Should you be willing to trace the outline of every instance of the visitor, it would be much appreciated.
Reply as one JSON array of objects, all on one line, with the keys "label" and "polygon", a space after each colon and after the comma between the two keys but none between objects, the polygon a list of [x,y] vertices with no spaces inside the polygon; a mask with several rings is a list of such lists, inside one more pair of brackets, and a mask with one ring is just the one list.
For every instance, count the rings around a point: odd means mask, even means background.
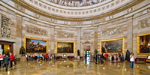
[{"label": "visitor", "polygon": [[40,54],[41,62],[43,60],[43,56],[44,55]]},{"label": "visitor", "polygon": [[95,58],[95,62],[97,65],[98,53],[96,53]]},{"label": "visitor", "polygon": [[6,68],[6,71],[8,71],[8,64],[9,66],[10,56],[9,58],[7,54],[4,58],[4,64]]},{"label": "visitor", "polygon": [[47,62],[48,58],[48,54],[45,54],[45,59]]},{"label": "visitor", "polygon": [[116,58],[117,58],[116,54],[114,54],[114,62],[116,62]]},{"label": "visitor", "polygon": [[14,58],[12,53],[10,51],[10,68],[12,68],[12,66]]},{"label": "visitor", "polygon": [[130,58],[130,69],[134,69],[134,59],[135,61],[134,57],[134,53],[131,53]]},{"label": "visitor", "polygon": [[126,56],[125,60],[130,61],[130,54],[129,50],[127,50],[126,55]]},{"label": "visitor", "polygon": [[124,61],[124,56],[122,52],[121,57],[121,61]]},{"label": "visitor", "polygon": [[40,59],[40,54],[37,54],[37,61],[41,60]]},{"label": "visitor", "polygon": [[16,56],[15,53],[13,57],[14,61],[13,60],[14,64],[12,65],[16,65]]},{"label": "visitor", "polygon": [[104,55],[104,59],[106,60],[107,56],[106,52]]},{"label": "visitor", "polygon": [[0,55],[0,68],[3,60],[3,58],[4,56],[1,54]]},{"label": "visitor", "polygon": [[101,61],[101,53],[99,56],[99,64]]},{"label": "visitor", "polygon": [[114,61],[114,54],[112,54],[112,61]]}]

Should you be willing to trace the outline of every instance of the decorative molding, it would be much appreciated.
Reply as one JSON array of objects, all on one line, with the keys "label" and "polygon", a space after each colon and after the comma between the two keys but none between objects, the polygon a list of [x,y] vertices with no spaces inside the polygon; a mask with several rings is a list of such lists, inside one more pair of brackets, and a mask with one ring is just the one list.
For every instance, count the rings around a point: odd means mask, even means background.
[{"label": "decorative molding", "polygon": [[26,32],[39,35],[47,36],[47,31],[43,29],[33,26],[29,25],[27,25],[26,28]]},{"label": "decorative molding", "polygon": [[11,34],[11,31],[10,26],[11,25],[10,21],[11,23],[10,19],[4,16],[1,16],[1,38],[10,38]]},{"label": "decorative molding", "polygon": [[139,21],[139,25],[140,29],[148,27],[150,27],[150,18],[146,18],[146,19]]},{"label": "decorative molding", "polygon": [[69,33],[60,31],[57,31],[57,38],[74,38],[74,34],[73,33]]},{"label": "decorative molding", "polygon": [[122,33],[122,28],[120,27],[118,28],[114,28],[106,31],[102,31],[102,36],[106,36],[113,35],[117,34]]}]

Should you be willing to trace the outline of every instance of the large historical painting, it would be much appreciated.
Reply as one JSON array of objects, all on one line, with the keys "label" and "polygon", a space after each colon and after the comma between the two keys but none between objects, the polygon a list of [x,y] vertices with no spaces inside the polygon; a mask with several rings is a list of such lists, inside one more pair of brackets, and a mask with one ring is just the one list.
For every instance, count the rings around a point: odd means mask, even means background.
[{"label": "large historical painting", "polygon": [[101,53],[123,53],[123,46],[124,48],[123,43],[124,42],[123,39],[114,39],[116,40],[111,40],[101,41]]},{"label": "large historical painting", "polygon": [[47,45],[46,47],[47,41],[38,40],[26,38],[26,53],[46,53],[46,49]]},{"label": "large historical painting", "polygon": [[57,53],[74,53],[74,42],[56,42],[57,46],[56,49],[57,47]]},{"label": "large historical painting", "polygon": [[139,46],[138,44],[139,48],[139,53],[150,53],[150,34],[148,35],[139,36]]}]

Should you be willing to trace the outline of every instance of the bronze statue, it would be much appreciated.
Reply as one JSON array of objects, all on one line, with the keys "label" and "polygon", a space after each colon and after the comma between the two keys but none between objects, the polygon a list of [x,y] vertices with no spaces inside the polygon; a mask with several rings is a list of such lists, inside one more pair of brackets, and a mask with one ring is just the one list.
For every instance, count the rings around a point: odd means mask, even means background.
[{"label": "bronze statue", "polygon": [[80,56],[80,50],[78,48],[77,52],[77,56]]},{"label": "bronze statue", "polygon": [[20,54],[23,55],[25,54],[25,48],[22,46],[20,49]]}]

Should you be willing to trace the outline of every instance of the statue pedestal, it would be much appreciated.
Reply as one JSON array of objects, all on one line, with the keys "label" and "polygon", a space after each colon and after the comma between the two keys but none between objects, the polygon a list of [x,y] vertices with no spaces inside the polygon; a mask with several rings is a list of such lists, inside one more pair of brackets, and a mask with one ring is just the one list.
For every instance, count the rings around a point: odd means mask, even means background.
[{"label": "statue pedestal", "polygon": [[77,56],[77,60],[80,60],[80,56]]},{"label": "statue pedestal", "polygon": [[21,56],[20,59],[20,61],[26,61],[26,56]]}]

